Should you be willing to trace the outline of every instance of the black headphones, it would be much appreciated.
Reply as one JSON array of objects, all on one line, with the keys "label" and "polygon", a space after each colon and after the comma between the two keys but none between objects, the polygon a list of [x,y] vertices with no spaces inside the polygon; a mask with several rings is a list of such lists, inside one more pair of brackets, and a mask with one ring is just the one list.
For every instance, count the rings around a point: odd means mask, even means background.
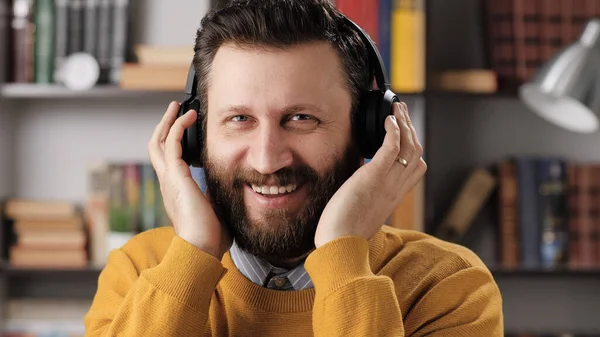
[{"label": "black headphones", "polygon": [[[345,22],[356,31],[367,46],[369,65],[374,74],[378,89],[363,91],[360,96],[357,119],[355,124],[354,133],[362,156],[368,159],[372,158],[383,142],[386,132],[384,126],[385,118],[393,113],[392,104],[399,101],[397,95],[391,91],[386,72],[381,56],[374,43],[366,33],[354,22],[344,16]],[[185,130],[181,143],[182,147],[182,159],[189,165],[202,168],[201,151],[203,144],[201,125],[201,121],[199,117],[197,121]],[[184,99],[180,106],[178,118],[192,108],[200,114],[200,104],[197,94],[197,78],[192,62],[188,74]]]}]

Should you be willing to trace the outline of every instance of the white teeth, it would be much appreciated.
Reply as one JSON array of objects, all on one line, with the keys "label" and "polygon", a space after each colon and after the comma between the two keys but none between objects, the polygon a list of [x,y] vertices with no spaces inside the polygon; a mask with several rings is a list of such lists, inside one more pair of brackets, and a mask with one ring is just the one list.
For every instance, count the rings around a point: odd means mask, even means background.
[{"label": "white teeth", "polygon": [[266,195],[274,195],[288,193],[294,191],[297,187],[296,183],[291,185],[283,186],[265,186],[251,185],[252,189],[257,193],[263,194]]}]

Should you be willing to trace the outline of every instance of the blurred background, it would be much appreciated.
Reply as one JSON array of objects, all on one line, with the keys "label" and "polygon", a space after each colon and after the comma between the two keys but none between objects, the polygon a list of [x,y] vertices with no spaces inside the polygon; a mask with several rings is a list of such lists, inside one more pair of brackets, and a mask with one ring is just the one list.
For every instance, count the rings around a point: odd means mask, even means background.
[{"label": "blurred background", "polygon": [[[535,75],[569,45],[577,44],[589,20],[600,15],[600,0],[336,0],[335,5],[364,28],[379,47],[392,88],[406,102],[422,143],[429,169],[424,180],[412,190],[387,221],[391,226],[422,231],[469,247],[477,253],[492,272],[503,294],[506,335],[523,336],[600,336],[600,142],[598,131],[575,132],[547,119],[524,102],[518,90],[526,83],[540,80]],[[80,336],[84,334],[83,319],[95,293],[98,277],[110,250],[120,246],[134,234],[156,227],[170,225],[164,213],[155,173],[148,160],[146,146],[153,129],[171,100],[181,100],[192,55],[195,34],[204,13],[225,3],[206,0],[0,0],[0,195],[2,199],[0,241],[0,331],[6,336]],[[202,171],[194,168],[198,182],[202,184]]]}]

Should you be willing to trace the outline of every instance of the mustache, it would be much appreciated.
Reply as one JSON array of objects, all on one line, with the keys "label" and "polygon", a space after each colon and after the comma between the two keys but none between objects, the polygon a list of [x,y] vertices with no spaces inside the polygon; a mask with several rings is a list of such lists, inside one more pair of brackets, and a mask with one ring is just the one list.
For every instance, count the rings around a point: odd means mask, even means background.
[{"label": "mustache", "polygon": [[244,169],[237,172],[234,177],[233,186],[237,188],[240,188],[247,184],[250,185],[264,185],[268,183],[283,186],[294,184],[299,185],[308,182],[314,182],[319,180],[319,177],[316,171],[309,167],[302,165],[303,166],[289,167],[284,167],[273,173],[265,175],[250,169]]}]

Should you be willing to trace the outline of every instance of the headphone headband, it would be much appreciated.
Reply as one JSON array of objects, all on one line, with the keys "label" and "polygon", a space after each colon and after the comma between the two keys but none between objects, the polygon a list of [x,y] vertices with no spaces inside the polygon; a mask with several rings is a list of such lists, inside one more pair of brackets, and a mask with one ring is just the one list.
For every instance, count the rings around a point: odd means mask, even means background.
[{"label": "headphone headband", "polygon": [[195,97],[197,93],[197,88],[196,83],[197,85],[196,79],[197,81],[196,73],[194,67],[194,63],[192,62],[189,69],[185,88],[184,95],[184,101],[187,101]]},{"label": "headphone headband", "polygon": [[361,27],[344,15],[343,14],[344,21],[357,31],[359,35],[365,44],[368,52],[369,60],[370,65],[374,65],[374,73],[377,85],[380,90],[384,92],[390,89],[390,85],[386,73],[385,64],[384,66],[383,60],[375,44],[369,36]]},{"label": "headphone headband", "polygon": [[[388,80],[384,63],[380,54],[374,43],[367,33],[357,24],[344,15],[342,15],[345,22],[351,26],[359,35],[365,44],[368,52],[369,62],[370,65],[374,65],[373,62],[379,65],[374,67],[374,73],[376,82],[379,89],[384,92],[390,89],[390,85]],[[196,73],[192,62],[190,66],[186,83],[184,100],[187,100],[196,96],[197,92],[196,84],[197,82]]]}]

